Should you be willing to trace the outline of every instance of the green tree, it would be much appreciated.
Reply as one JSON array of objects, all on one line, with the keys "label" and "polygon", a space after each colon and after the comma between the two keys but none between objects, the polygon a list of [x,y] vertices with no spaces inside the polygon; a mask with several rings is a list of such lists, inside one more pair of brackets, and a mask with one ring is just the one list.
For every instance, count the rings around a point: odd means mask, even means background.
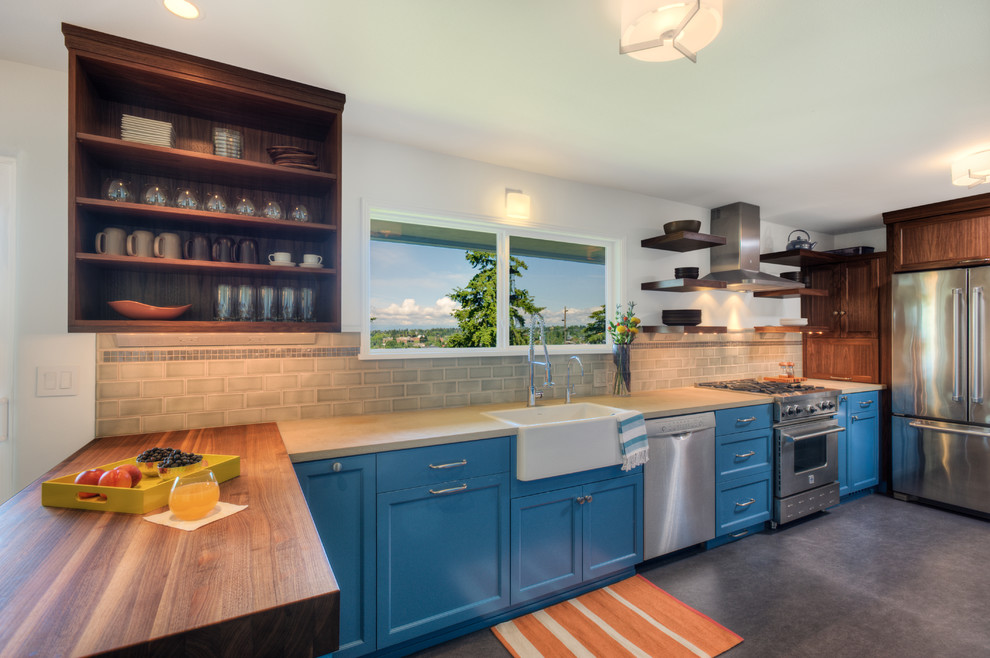
[{"label": "green tree", "polygon": [[591,313],[589,317],[590,321],[584,328],[583,332],[586,343],[594,343],[601,344],[605,343],[606,315],[604,303],[601,308]]},{"label": "green tree", "polygon": [[[450,296],[461,308],[451,313],[458,322],[458,331],[449,338],[447,345],[451,347],[495,347],[497,342],[496,265],[496,255],[491,252],[471,250],[465,252],[465,257],[473,268],[478,271],[464,288],[455,288]],[[511,256],[509,272],[510,289],[509,293],[510,315],[510,345],[527,344],[528,340],[525,331],[525,315],[543,311],[542,307],[537,307],[528,291],[517,287],[516,283],[527,266],[522,260]]]}]

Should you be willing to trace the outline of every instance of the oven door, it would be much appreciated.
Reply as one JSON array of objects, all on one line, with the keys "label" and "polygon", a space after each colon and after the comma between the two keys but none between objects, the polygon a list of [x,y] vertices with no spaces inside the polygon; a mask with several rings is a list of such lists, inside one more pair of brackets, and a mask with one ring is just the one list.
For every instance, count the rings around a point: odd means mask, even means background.
[{"label": "oven door", "polygon": [[830,418],[776,427],[774,434],[776,448],[775,473],[776,487],[775,496],[781,498],[835,482],[838,476],[838,433],[845,430]]}]

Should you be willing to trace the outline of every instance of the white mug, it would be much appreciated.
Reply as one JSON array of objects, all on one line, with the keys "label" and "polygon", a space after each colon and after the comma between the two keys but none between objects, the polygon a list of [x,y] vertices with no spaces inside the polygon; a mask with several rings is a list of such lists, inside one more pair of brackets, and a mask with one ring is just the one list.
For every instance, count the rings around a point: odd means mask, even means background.
[{"label": "white mug", "polygon": [[125,242],[127,234],[123,229],[114,227],[109,227],[96,234],[95,243],[95,247],[96,253],[102,254],[121,255],[125,255]]},{"label": "white mug", "polygon": [[182,259],[182,251],[181,240],[178,234],[165,232],[158,235],[154,240],[153,249],[154,256],[159,258]]},{"label": "white mug", "polygon": [[307,264],[322,264],[323,260],[322,256],[317,254],[304,254],[303,258],[303,262]]},{"label": "white mug", "polygon": [[268,258],[269,262],[291,262],[291,253],[287,252],[275,252],[270,254]]},{"label": "white mug", "polygon": [[154,234],[149,231],[143,230],[137,230],[127,236],[126,243],[126,251],[129,256],[151,257],[153,252],[153,243],[155,238]]}]

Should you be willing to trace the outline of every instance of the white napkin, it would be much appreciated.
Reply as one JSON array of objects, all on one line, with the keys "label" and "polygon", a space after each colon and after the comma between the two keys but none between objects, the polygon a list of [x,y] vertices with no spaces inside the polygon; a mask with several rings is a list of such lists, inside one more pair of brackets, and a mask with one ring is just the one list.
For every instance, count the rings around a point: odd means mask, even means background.
[{"label": "white napkin", "polygon": [[219,502],[213,510],[203,518],[195,521],[183,521],[174,516],[171,511],[167,510],[163,512],[143,517],[146,520],[155,523],[188,531],[191,531],[218,520],[236,513],[248,507],[247,505],[239,505],[223,502]]}]

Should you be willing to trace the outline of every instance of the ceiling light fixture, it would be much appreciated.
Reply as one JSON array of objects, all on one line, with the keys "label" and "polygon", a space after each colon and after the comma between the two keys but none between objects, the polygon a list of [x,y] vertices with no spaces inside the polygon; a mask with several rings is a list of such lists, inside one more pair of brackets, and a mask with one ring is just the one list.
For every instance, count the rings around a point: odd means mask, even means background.
[{"label": "ceiling light fixture", "polygon": [[967,156],[953,163],[951,168],[952,184],[959,186],[973,187],[977,185],[990,182],[990,150],[984,150]]},{"label": "ceiling light fixture", "polygon": [[197,7],[187,0],[163,0],[163,4],[166,9],[175,15],[182,18],[191,20],[199,17],[200,13]]},{"label": "ceiling light fixture", "polygon": [[529,219],[531,206],[530,197],[518,190],[511,190],[507,188],[506,193],[505,205],[506,209],[506,216],[510,218],[525,219]]},{"label": "ceiling light fixture", "polygon": [[722,28],[722,0],[623,0],[621,18],[620,53],[642,61],[658,62],[675,60],[682,56],[696,63],[696,53],[713,41]]}]

